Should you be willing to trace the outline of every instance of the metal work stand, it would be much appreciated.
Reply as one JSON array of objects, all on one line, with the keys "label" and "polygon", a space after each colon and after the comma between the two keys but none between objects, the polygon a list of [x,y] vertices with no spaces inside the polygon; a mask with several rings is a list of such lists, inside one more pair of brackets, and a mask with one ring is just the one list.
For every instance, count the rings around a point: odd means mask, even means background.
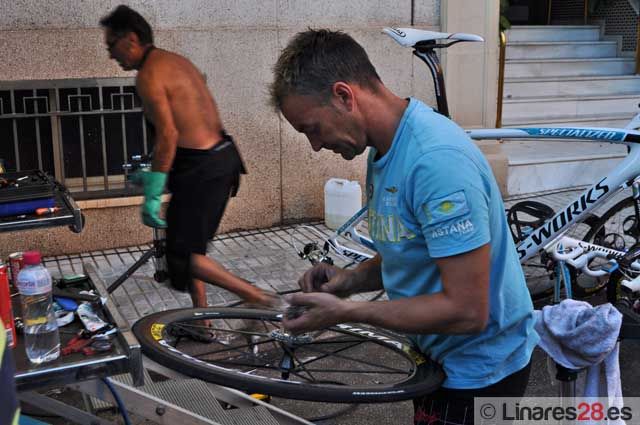
[{"label": "metal work stand", "polygon": [[581,370],[569,369],[564,367],[557,363],[556,364],[556,378],[560,383],[560,395],[559,393],[561,399],[570,398],[574,398],[576,395],[576,381],[577,377]]},{"label": "metal work stand", "polygon": [[138,260],[107,288],[107,292],[111,294],[145,263],[150,259],[153,259],[155,267],[154,279],[158,282],[162,282],[168,278],[166,259],[166,246],[165,229],[153,228],[153,246],[143,254]]}]

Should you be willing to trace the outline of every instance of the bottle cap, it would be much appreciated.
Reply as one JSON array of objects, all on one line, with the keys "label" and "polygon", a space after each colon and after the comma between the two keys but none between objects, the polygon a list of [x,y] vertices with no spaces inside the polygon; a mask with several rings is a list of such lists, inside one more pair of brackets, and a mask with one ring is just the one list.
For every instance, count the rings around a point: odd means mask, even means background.
[{"label": "bottle cap", "polygon": [[25,265],[35,265],[40,264],[41,260],[41,257],[39,251],[27,251],[23,253],[23,260]]}]

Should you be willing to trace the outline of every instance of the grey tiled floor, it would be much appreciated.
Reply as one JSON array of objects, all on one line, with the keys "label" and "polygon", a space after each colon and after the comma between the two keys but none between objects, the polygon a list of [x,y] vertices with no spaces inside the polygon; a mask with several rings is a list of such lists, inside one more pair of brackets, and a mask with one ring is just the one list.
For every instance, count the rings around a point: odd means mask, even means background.
[{"label": "grey tiled floor", "polygon": [[[330,235],[331,231],[320,222],[314,222],[299,226],[286,226],[250,231],[243,231],[219,235],[209,242],[207,254],[219,262],[233,273],[246,279],[261,288],[280,293],[296,289],[298,279],[310,266],[309,262],[298,257],[294,245],[301,250],[305,243],[313,242],[322,243],[322,237]],[[168,281],[157,283],[153,277],[155,269],[153,262],[149,261],[144,264],[111,295],[112,301],[122,314],[131,324],[140,318],[153,312],[182,307],[191,307],[191,299],[188,293],[173,289]],[[50,257],[45,259],[45,264],[54,277],[72,273],[82,273],[84,263],[93,264],[107,285],[113,282],[141,257],[146,250],[150,249],[150,244],[133,247],[84,253],[77,255]],[[207,285],[208,303],[213,306],[221,306],[240,301],[236,295],[213,285]],[[345,265],[344,261],[334,257],[337,265]]]}]

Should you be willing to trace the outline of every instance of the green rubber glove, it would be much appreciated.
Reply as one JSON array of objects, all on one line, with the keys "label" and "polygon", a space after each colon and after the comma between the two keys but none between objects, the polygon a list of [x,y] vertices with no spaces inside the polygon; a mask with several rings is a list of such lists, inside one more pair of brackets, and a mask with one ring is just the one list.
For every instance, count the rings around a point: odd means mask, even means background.
[{"label": "green rubber glove", "polygon": [[161,206],[161,198],[167,179],[167,173],[152,171],[140,171],[136,174],[136,178],[142,183],[145,200],[142,206],[142,220],[145,225],[155,228],[167,228],[166,221],[160,218],[159,214]]}]

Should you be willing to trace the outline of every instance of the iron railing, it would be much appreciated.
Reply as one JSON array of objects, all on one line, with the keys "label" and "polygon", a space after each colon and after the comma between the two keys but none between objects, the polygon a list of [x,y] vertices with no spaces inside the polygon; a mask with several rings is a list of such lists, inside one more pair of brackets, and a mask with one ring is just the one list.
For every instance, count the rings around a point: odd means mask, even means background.
[{"label": "iron railing", "polygon": [[504,85],[504,78],[506,55],[506,47],[507,39],[505,31],[501,31],[500,34],[499,62],[498,87],[497,102],[496,125],[495,123],[496,128],[502,128],[502,113],[503,107]]},{"label": "iron railing", "polygon": [[0,82],[0,156],[7,171],[39,168],[51,174],[71,190],[78,199],[127,195],[138,192],[126,182],[121,166],[133,154],[147,154],[152,148],[151,126],[144,120],[141,102],[135,91],[133,78],[107,78],[103,79],[23,81]]}]

